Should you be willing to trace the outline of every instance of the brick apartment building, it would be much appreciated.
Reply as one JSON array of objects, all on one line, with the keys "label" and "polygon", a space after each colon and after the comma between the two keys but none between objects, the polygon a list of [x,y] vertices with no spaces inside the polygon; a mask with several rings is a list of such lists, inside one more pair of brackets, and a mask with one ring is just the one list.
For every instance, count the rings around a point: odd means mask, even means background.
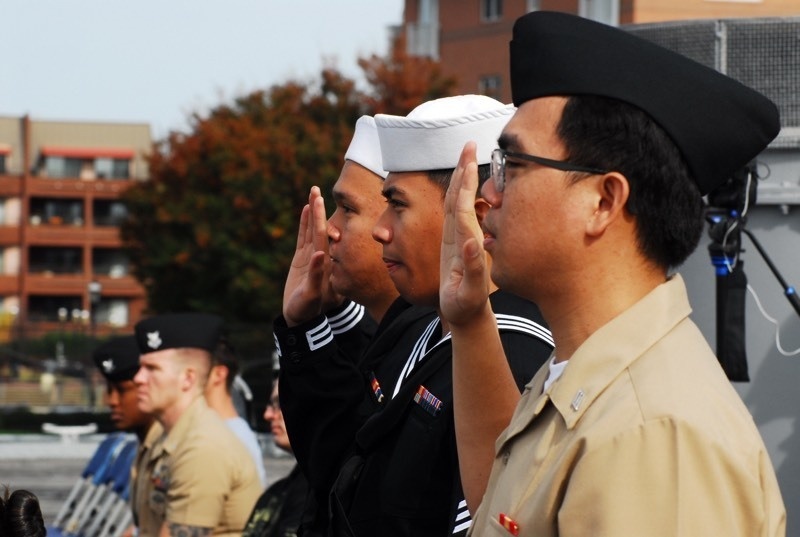
[{"label": "brick apartment building", "polygon": [[520,16],[535,9],[568,12],[614,25],[634,24],[697,19],[775,17],[800,15],[800,4],[795,0],[405,0],[403,25],[410,53],[440,59],[446,73],[456,76],[458,83],[456,93],[477,93],[489,95],[504,102],[510,102],[511,98],[507,72],[509,60],[508,49],[513,23]]},{"label": "brick apartment building", "polygon": [[127,259],[121,247],[118,224],[126,215],[125,207],[118,199],[121,193],[135,181],[146,180],[148,172],[143,155],[151,146],[150,127],[145,124],[88,123],[32,120],[26,117],[0,117],[0,341],[57,330],[82,331],[99,335],[129,329],[139,318],[145,306],[145,291],[130,273]]}]

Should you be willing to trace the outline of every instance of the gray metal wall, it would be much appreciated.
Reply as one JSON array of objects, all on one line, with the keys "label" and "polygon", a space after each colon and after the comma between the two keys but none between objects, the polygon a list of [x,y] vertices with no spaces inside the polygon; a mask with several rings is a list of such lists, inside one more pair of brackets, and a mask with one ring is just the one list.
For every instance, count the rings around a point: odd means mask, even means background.
[{"label": "gray metal wall", "polygon": [[[787,283],[800,288],[800,37],[800,17],[753,19],[688,21],[630,26],[625,29],[679,52],[720,71],[769,96],[780,109],[782,129],[779,136],[759,159],[759,174],[766,179],[759,182],[756,207],[751,208],[746,228],[754,234]],[[784,356],[779,352],[775,339],[776,327],[763,316],[752,295],[748,292],[745,309],[745,332],[750,382],[734,384],[752,414],[764,440],[777,473],[788,516],[787,536],[800,536],[800,355]],[[800,349],[800,318],[784,296],[782,287],[750,240],[742,235],[744,271],[767,313],[777,321],[781,345],[785,351]],[[686,281],[693,309],[693,317],[712,347],[716,349],[716,278],[708,251],[710,240],[706,234],[697,250],[679,271]]]},{"label": "gray metal wall", "polygon": [[[746,346],[750,377],[750,383],[735,383],[736,388],[752,413],[764,440],[776,470],[789,517],[789,535],[800,535],[800,410],[800,355],[789,357],[780,354],[775,344],[775,327],[762,316],[752,296],[748,293],[745,310]],[[800,287],[800,206],[796,206],[785,216],[777,206],[758,206],[751,212],[747,227],[757,238],[788,283]],[[745,273],[765,309],[778,322],[782,347],[787,351],[800,348],[800,318],[783,295],[782,289],[770,270],[746,236],[742,241],[745,249],[743,256]],[[710,239],[704,238],[699,248],[679,271],[686,281],[693,309],[693,317],[712,346],[716,349],[716,280],[707,249]]]}]

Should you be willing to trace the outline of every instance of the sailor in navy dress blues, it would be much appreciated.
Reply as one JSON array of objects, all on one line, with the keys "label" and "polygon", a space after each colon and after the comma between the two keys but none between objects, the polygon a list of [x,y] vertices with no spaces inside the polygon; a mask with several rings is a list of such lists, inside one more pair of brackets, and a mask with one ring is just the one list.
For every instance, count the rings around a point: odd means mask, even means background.
[{"label": "sailor in navy dress blues", "polygon": [[[319,189],[314,186],[301,216],[297,248],[284,290],[283,315],[275,321],[275,339],[281,363],[281,406],[298,464],[310,483],[314,500],[307,507],[310,518],[326,526],[328,495],[345,452],[352,444],[355,433],[373,409],[367,389],[368,374],[358,369],[357,362],[368,344],[373,351],[371,356],[378,357],[394,347],[400,333],[421,333],[434,314],[431,308],[414,308],[400,298],[383,264],[381,247],[372,237],[372,230],[385,205],[381,192],[386,172],[382,169],[379,143],[373,118],[364,116],[358,120],[340,176],[333,188],[336,209],[327,221]],[[367,367],[378,383],[397,376],[400,371],[383,372],[381,359]],[[324,274],[314,273],[314,255],[321,255],[319,268]],[[312,532],[306,526],[305,536]]]},{"label": "sailor in navy dress blues", "polygon": [[[486,162],[498,136],[513,110],[491,99],[476,95],[427,102],[408,118],[384,117],[401,138],[382,146],[383,163],[409,160],[397,169],[402,174],[383,187],[390,209],[423,218],[427,226],[418,236],[406,230],[402,239],[414,252],[405,259],[388,235],[401,233],[396,229],[373,232],[384,248],[384,257],[409,266],[415,279],[411,285],[395,266],[391,275],[403,298],[415,304],[396,317],[405,321],[388,323],[366,350],[356,367],[341,357],[333,338],[320,337],[321,331],[306,331],[302,337],[276,322],[276,336],[282,351],[282,378],[295,378],[293,394],[281,393],[284,406],[303,406],[308,412],[294,415],[295,430],[309,440],[306,455],[329,480],[335,466],[339,473],[328,506],[321,505],[313,528],[329,535],[461,535],[471,525],[460,482],[452,404],[452,353],[449,338],[437,315],[429,312],[438,305],[439,251],[443,192],[462,145],[467,139],[478,139],[486,148]],[[491,300],[507,355],[520,390],[550,354],[553,343],[535,304],[506,293],[495,292]],[[416,172],[418,183],[407,184],[402,176],[405,170],[434,170],[438,172]],[[356,374],[366,396],[357,394]],[[431,155],[430,147],[443,148],[441,154]],[[426,199],[425,211],[413,204]],[[411,259],[417,253],[424,258],[421,262]],[[441,184],[432,178],[446,176]],[[351,446],[342,451],[349,437]],[[366,419],[354,434],[352,429]]]}]

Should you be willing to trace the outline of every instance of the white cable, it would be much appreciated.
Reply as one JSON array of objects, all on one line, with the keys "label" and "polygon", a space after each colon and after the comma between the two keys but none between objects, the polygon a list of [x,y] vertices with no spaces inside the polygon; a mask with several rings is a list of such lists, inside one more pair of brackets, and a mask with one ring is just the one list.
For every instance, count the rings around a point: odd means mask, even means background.
[{"label": "white cable", "polygon": [[794,356],[800,354],[800,348],[796,349],[793,351],[788,351],[784,350],[780,342],[780,329],[778,321],[772,317],[766,312],[761,303],[757,294],[752,286],[749,283],[746,287],[755,300],[757,306],[763,317],[775,326],[775,340],[778,351],[784,356]]}]

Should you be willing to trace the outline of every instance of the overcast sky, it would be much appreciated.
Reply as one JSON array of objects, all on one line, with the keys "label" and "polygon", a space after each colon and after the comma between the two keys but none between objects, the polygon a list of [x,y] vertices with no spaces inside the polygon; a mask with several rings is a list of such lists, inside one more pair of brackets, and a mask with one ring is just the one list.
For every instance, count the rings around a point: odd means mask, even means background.
[{"label": "overcast sky", "polygon": [[324,61],[336,61],[337,67],[352,78],[360,75],[356,57],[387,52],[388,28],[402,21],[403,0],[3,0],[0,12],[3,21],[4,61],[0,73],[0,116],[30,115],[34,120],[123,121],[150,123],[154,137],[162,137],[171,129],[185,130],[185,119],[190,112],[204,110],[249,92],[294,78],[305,80],[316,78]]}]

